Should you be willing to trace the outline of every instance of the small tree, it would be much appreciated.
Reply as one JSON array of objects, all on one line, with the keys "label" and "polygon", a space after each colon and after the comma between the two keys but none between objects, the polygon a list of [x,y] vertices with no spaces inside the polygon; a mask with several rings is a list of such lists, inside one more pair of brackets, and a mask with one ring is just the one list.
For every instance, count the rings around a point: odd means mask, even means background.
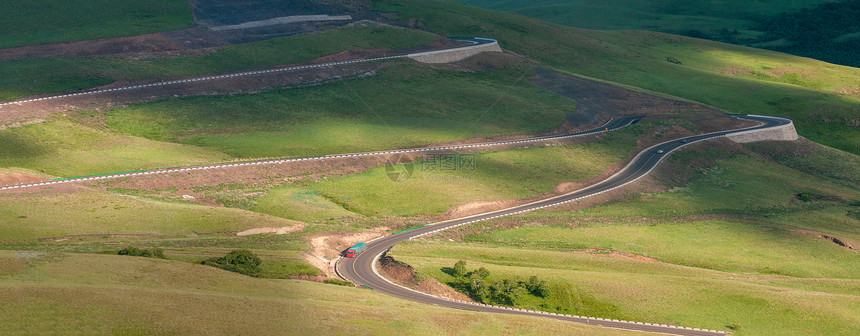
[{"label": "small tree", "polygon": [[549,297],[551,295],[551,291],[549,287],[545,281],[541,281],[532,292],[533,292],[533,294],[540,297],[545,298]]},{"label": "small tree", "polygon": [[481,267],[471,273],[474,274],[483,279],[489,277],[490,273],[485,267]]},{"label": "small tree", "polygon": [[223,257],[214,257],[203,261],[201,264],[221,268],[230,271],[252,276],[256,275],[261,271],[260,267],[261,259],[252,252],[245,249],[231,251]]},{"label": "small tree", "polygon": [[454,264],[454,270],[455,276],[462,277],[466,275],[467,274],[466,265],[466,261],[462,260],[460,260]]},{"label": "small tree", "polygon": [[535,289],[539,284],[539,279],[536,277],[538,276],[532,276],[528,278],[528,283],[527,285],[530,291],[534,291]]}]

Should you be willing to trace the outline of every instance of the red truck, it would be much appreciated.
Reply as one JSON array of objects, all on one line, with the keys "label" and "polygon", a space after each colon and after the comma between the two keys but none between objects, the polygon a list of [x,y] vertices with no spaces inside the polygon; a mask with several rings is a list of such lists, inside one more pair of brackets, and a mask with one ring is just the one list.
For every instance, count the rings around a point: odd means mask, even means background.
[{"label": "red truck", "polygon": [[355,245],[347,249],[345,256],[349,258],[353,258],[363,250],[367,245],[367,244],[363,242]]}]

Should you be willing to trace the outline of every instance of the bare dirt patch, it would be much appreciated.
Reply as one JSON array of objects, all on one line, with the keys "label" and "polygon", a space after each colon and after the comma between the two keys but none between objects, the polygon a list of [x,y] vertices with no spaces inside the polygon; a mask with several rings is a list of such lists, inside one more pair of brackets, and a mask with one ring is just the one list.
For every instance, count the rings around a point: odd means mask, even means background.
[{"label": "bare dirt patch", "polygon": [[339,256],[347,248],[359,242],[365,242],[384,235],[390,228],[386,227],[378,227],[364,232],[327,234],[310,237],[309,240],[313,254],[328,259],[334,259]]},{"label": "bare dirt patch", "polygon": [[235,236],[244,236],[262,234],[268,234],[281,235],[302,230],[305,226],[303,222],[292,226],[276,227],[268,227],[252,228],[237,232]]},{"label": "bare dirt patch", "polygon": [[640,261],[654,263],[660,262],[659,260],[651,257],[623,252],[611,250],[601,249],[587,249],[583,251],[572,251],[570,253],[591,255],[608,257],[629,260]]},{"label": "bare dirt patch", "polygon": [[318,268],[328,277],[332,278],[337,277],[334,267],[337,259],[345,249],[360,242],[365,242],[384,235],[390,229],[387,227],[376,227],[369,231],[352,233],[338,233],[313,236],[308,239],[311,247],[311,251],[303,254],[303,260]]},{"label": "bare dirt patch", "polygon": [[18,184],[31,183],[45,181],[45,179],[38,176],[31,175],[20,173],[0,173],[0,185],[11,185]]},{"label": "bare dirt patch", "polygon": [[568,75],[546,69],[537,68],[533,77],[529,78],[532,82],[541,87],[578,101],[576,112],[569,115],[567,119],[573,124],[589,124],[612,117],[655,114],[681,110],[698,111],[704,111],[721,114],[723,111],[704,105],[690,102],[672,99],[635,91],[605,83]]},{"label": "bare dirt patch", "polygon": [[386,255],[381,258],[379,262],[380,266],[380,273],[386,278],[404,286],[414,289],[421,292],[437,296],[466,301],[472,301],[468,296],[440,282],[434,278],[424,275],[420,275],[411,266]]},{"label": "bare dirt patch", "polygon": [[63,184],[58,184],[47,186],[32,187],[20,189],[14,189],[0,190],[0,199],[7,198],[21,198],[40,197],[63,194],[70,194],[78,192],[80,190],[92,190],[92,187],[80,184],[68,183]]},{"label": "bare dirt patch", "polygon": [[751,75],[752,71],[749,70],[741,67],[730,67],[724,69],[720,72],[724,74],[733,76],[744,75]]},{"label": "bare dirt patch", "polygon": [[837,94],[838,93],[860,97],[860,87],[844,87],[846,88],[841,88],[836,90]]}]

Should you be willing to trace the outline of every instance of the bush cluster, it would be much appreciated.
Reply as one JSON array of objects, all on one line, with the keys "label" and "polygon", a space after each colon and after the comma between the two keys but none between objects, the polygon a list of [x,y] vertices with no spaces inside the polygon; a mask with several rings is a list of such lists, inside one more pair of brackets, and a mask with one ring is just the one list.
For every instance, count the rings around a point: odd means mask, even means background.
[{"label": "bush cluster", "polygon": [[490,279],[490,271],[483,267],[470,271],[467,270],[465,261],[459,260],[448,272],[456,278],[454,287],[466,292],[474,298],[479,300],[484,303],[493,304],[514,305],[521,301],[528,295],[544,298],[548,298],[551,294],[550,286],[544,281],[535,276],[531,276],[527,281],[523,281],[515,279]]},{"label": "bush cluster", "polygon": [[124,255],[144,257],[166,259],[161,248],[157,248],[143,249],[132,246],[128,246],[118,251],[117,255]]},{"label": "bush cluster", "polygon": [[201,264],[211,266],[238,273],[251,276],[258,276],[261,271],[260,265],[262,260],[259,257],[249,250],[243,249],[238,250],[234,250],[222,257],[215,257],[202,261]]},{"label": "bush cluster", "polygon": [[322,282],[329,284],[330,284],[353,287],[354,285],[352,282],[344,280],[338,279],[326,279]]}]

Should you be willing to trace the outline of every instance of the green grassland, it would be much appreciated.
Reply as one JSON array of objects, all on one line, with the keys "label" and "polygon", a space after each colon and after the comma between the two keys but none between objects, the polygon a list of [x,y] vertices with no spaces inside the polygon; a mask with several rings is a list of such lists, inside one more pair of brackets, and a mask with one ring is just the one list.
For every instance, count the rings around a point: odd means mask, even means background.
[{"label": "green grassland", "polygon": [[[777,223],[779,218],[796,218],[803,215],[840,209],[846,210],[855,207],[860,195],[857,185],[847,186],[750,156],[741,155],[719,162],[714,166],[697,173],[696,177],[689,185],[664,193],[640,196],[634,200],[614,203],[577,212],[575,216],[591,217],[624,218],[639,216],[661,220],[668,220],[690,216],[722,214],[760,216],[763,221]],[[845,234],[860,238],[856,220],[853,225],[841,226],[839,221],[833,222],[825,220],[811,222],[805,226],[801,220],[792,220],[799,227],[818,230],[839,236]],[[831,201],[805,202],[796,198],[803,193],[830,196]],[[683,152],[673,159],[684,160]],[[844,220],[851,220],[846,215]]]},{"label": "green grassland", "polygon": [[47,58],[6,61],[0,71],[0,100],[12,100],[30,95],[60,92],[83,89],[120,80],[148,78],[161,78],[198,75],[305,62],[323,56],[354,49],[398,49],[421,45],[434,41],[438,37],[431,33],[386,26],[367,26],[363,27],[346,27],[252,43],[228,46],[207,54],[167,58],[101,57]]},{"label": "green grassland", "polygon": [[536,87],[525,80],[530,70],[523,64],[510,64],[507,68],[471,73],[402,65],[381,70],[377,76],[353,79],[309,87],[279,89],[259,94],[171,99],[119,109],[108,112],[107,124],[116,130],[160,141],[173,141],[215,149],[239,157],[304,156],[399,148],[484,136],[537,133],[556,126],[564,120],[565,113],[575,109],[575,102]]},{"label": "green grassland", "polygon": [[0,166],[29,168],[58,176],[71,176],[218,162],[236,158],[298,157],[400,148],[486,136],[538,133],[563,123],[565,114],[576,108],[573,101],[536,87],[524,79],[531,72],[525,64],[513,63],[505,68],[474,73],[432,69],[404,64],[382,70],[378,76],[351,79],[317,86],[279,89],[257,94],[169,99],[104,112],[81,111],[43,123],[0,131]]},{"label": "green grassland", "polygon": [[858,26],[855,19],[860,7],[855,0],[812,0],[770,1],[698,1],[694,2],[679,0],[646,1],[638,0],[615,0],[598,2],[577,0],[571,1],[550,0],[532,1],[515,1],[457,0],[461,2],[489,9],[502,10],[568,26],[593,29],[626,30],[633,29],[655,31],[736,44],[758,47],[855,67],[860,66],[852,51],[857,48],[856,34]]},{"label": "green grassland", "polygon": [[[546,299],[534,297],[520,305],[532,309],[571,312],[582,315],[594,315],[602,317],[668,323],[712,329],[726,330],[732,328],[736,335],[851,335],[859,326],[855,317],[860,309],[860,299],[855,295],[842,293],[857,293],[858,280],[849,281],[818,279],[817,283],[826,283],[838,293],[823,292],[821,288],[787,288],[774,284],[769,280],[784,280],[778,276],[742,276],[667,264],[620,259],[596,255],[585,255],[525,248],[518,249],[464,245],[442,242],[409,242],[397,246],[391,251],[395,257],[415,267],[425,274],[449,283],[453,279],[441,269],[452,266],[457,260],[466,259],[470,268],[486,267],[494,277],[523,279],[535,274],[549,282],[552,294]],[[803,254],[817,251],[800,249],[793,254]]]},{"label": "green grassland", "polygon": [[341,217],[352,216],[360,216],[357,214],[349,211],[315,191],[295,186],[283,186],[267,190],[265,196],[255,200],[255,204],[251,210],[257,212],[284,218],[289,218],[304,221],[311,221]]},{"label": "green grassland", "polygon": [[0,39],[0,48],[106,38],[138,35],[179,29],[191,26],[193,18],[189,2],[184,0],[115,1],[103,0],[85,0],[72,3],[59,3],[55,1],[43,0],[17,1],[5,0],[0,2],[0,8],[3,8],[4,18],[0,24],[0,31],[4,31]]},{"label": "green grassland", "polygon": [[4,300],[0,301],[0,333],[7,335],[51,334],[74,335],[164,335],[313,334],[437,335],[442,334],[475,335],[498,334],[545,335],[627,335],[633,333],[537,318],[459,311],[409,302],[367,290],[293,280],[257,279],[205,266],[178,262],[135,257],[84,254],[32,256],[3,251],[0,257],[0,291]]},{"label": "green grassland", "polygon": [[762,33],[753,29],[761,20],[781,13],[794,11],[833,1],[829,0],[756,1],[741,2],[737,1],[699,1],[693,2],[677,0],[648,1],[638,0],[614,0],[597,2],[584,0],[565,1],[559,0],[519,1],[456,0],[460,2],[489,9],[512,12],[526,16],[564,25],[592,29],[602,29],[653,30],[677,34],[684,34],[695,30],[707,35],[715,35],[721,30],[738,30],[747,39],[757,37]]},{"label": "green grassland", "polygon": [[812,236],[803,236],[784,229],[756,225],[749,222],[726,220],[713,220],[709,221],[675,222],[644,225],[635,223],[615,222],[604,224],[589,224],[573,229],[569,227],[524,227],[493,232],[485,236],[469,237],[468,241],[484,241],[499,245],[541,247],[568,249],[585,249],[589,248],[620,251],[649,256],[668,263],[738,273],[776,274],[796,277],[817,278],[837,278],[860,279],[860,260],[853,253],[826,240]]},{"label": "green grassland", "polygon": [[860,109],[860,97],[839,94],[831,91],[841,86],[856,87],[857,83],[851,79],[860,77],[860,70],[767,51],[645,31],[595,31],[555,25],[508,13],[495,12],[447,1],[381,1],[374,4],[378,10],[392,13],[401,19],[418,18],[431,30],[445,34],[459,36],[484,36],[498,39],[503,47],[561,70],[668,94],[700,102],[733,112],[784,116],[795,120],[800,134],[814,141],[854,153],[860,153],[860,135],[856,130],[857,114]]},{"label": "green grassland", "polygon": [[[817,236],[792,231],[799,228],[814,230],[852,243],[860,240],[860,219],[856,214],[860,191],[856,184],[826,176],[852,176],[857,170],[839,171],[836,156],[806,157],[806,169],[830,166],[831,174],[817,175],[802,172],[756,156],[730,153],[726,158],[696,172],[689,182],[663,193],[646,194],[578,211],[548,209],[453,229],[442,236],[398,245],[391,251],[396,258],[447,284],[455,281],[445,270],[461,258],[468,261],[471,269],[486,266],[497,280],[537,275],[550,283],[552,295],[546,299],[528,296],[516,304],[521,307],[625,319],[654,321],[718,329],[735,328],[736,334],[850,335],[857,327],[860,302],[856,294],[860,288],[860,260],[856,252]],[[702,155],[724,156],[709,149],[701,148],[674,153],[661,170],[679,169],[701,159]],[[657,259],[657,263],[632,258],[636,255]],[[447,237],[459,237],[463,242],[449,242]],[[770,146],[759,144],[747,147]]]},{"label": "green grassland", "polygon": [[534,196],[548,192],[562,182],[586,180],[595,176],[627,157],[635,148],[636,134],[654,125],[651,121],[645,120],[626,129],[607,134],[603,141],[589,144],[512,150],[478,154],[474,158],[474,167],[460,167],[450,170],[435,166],[434,160],[396,165],[401,171],[410,165],[414,172],[410,178],[401,182],[392,181],[386,173],[386,167],[377,167],[356,175],[328,180],[306,186],[353,211],[370,216],[412,216],[422,214],[440,214],[459,204],[473,201],[513,199]]},{"label": "green grassland", "polygon": [[64,118],[60,118],[51,121],[0,131],[0,166],[26,168],[57,176],[74,176],[176,166],[195,165],[228,160],[230,156],[214,150],[179,144],[160,142],[95,128]]},{"label": "green grassland", "polygon": [[297,225],[296,221],[230,208],[216,208],[193,204],[172,203],[103,192],[82,190],[75,193],[19,198],[5,198],[0,204],[0,232],[5,239],[30,239],[81,234],[122,234],[187,235],[198,233],[236,231],[256,227],[280,227]]}]

